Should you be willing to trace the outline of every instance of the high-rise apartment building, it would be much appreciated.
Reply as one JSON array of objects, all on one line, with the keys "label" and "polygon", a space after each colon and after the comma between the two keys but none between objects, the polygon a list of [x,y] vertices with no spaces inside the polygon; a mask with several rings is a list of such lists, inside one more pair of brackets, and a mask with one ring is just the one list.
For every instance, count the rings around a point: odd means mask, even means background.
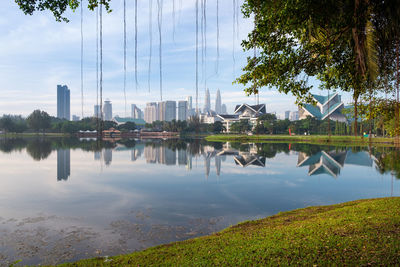
[{"label": "high-rise apartment building", "polygon": [[62,119],[70,120],[70,91],[66,85],[57,85],[57,118]]},{"label": "high-rise apartment building", "polygon": [[184,121],[187,120],[188,116],[188,102],[186,101],[178,101],[178,120]]},{"label": "high-rise apartment building", "polygon": [[107,121],[111,121],[113,116],[112,113],[112,105],[111,101],[107,99],[108,100],[104,101],[104,105],[103,109],[104,113],[104,120]]},{"label": "high-rise apartment building", "polygon": [[158,102],[158,120],[161,121],[165,121],[166,107],[166,102],[164,101],[162,102]]},{"label": "high-rise apartment building", "polygon": [[208,87],[205,92],[205,101],[204,108],[203,112],[206,113],[211,109],[210,97],[210,93]]},{"label": "high-rise apartment building", "polygon": [[158,108],[157,103],[153,102],[149,102],[151,103],[147,103],[145,109],[144,119],[146,122],[147,123],[151,123],[155,121],[159,120],[158,112]]},{"label": "high-rise apartment building", "polygon": [[217,91],[216,98],[215,107],[215,111],[217,114],[221,114],[222,113],[222,109],[221,96],[219,88]]},{"label": "high-rise apartment building", "polygon": [[176,101],[165,101],[165,121],[169,121],[176,120]]}]

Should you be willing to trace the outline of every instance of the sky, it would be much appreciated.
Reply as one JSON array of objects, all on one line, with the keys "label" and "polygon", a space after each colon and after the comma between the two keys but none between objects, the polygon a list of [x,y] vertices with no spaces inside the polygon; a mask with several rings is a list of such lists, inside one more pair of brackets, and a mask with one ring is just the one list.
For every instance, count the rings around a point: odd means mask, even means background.
[{"label": "sky", "polygon": [[[71,22],[56,22],[52,14],[47,11],[35,13],[31,16],[23,14],[14,1],[1,1],[0,8],[3,14],[0,18],[0,114],[20,114],[27,117],[34,109],[46,110],[50,115],[56,116],[56,93],[57,84],[67,85],[71,91],[71,115],[81,116],[81,65],[80,11],[68,11],[65,15]],[[123,0],[112,0],[111,6],[112,12],[103,16],[103,98],[112,100],[113,106],[113,115],[125,116],[130,114],[130,104],[136,104],[143,109],[146,103],[160,101],[159,78],[159,41],[157,23],[157,1],[153,0],[152,25],[152,38],[153,42],[151,63],[150,90],[147,84],[150,52],[149,15],[149,0],[138,2],[138,86],[136,87],[134,76],[134,0],[127,0],[127,84],[126,88],[127,110],[125,114],[125,106],[123,82],[124,77],[123,60]],[[203,109],[204,103],[205,88],[209,88],[211,96],[211,106],[215,105],[216,90],[220,89],[223,103],[227,105],[229,112],[233,112],[235,105],[243,103],[255,104],[255,96],[246,96],[241,85],[231,83],[242,73],[241,69],[246,65],[246,57],[253,54],[242,50],[240,43],[253,28],[253,22],[239,14],[239,29],[233,35],[233,5],[231,0],[220,0],[220,14],[219,18],[220,32],[220,57],[217,61],[216,1],[207,1],[207,43],[206,50],[207,56],[202,64],[201,35],[199,25],[199,107]],[[196,21],[195,0],[165,0],[163,6],[162,34],[163,100],[185,100],[187,96],[192,96],[195,106],[196,52]],[[96,98],[96,13],[85,8],[83,23],[84,47],[84,117],[92,116]],[[281,117],[286,110],[297,110],[294,96],[281,94],[275,90],[262,88],[259,101],[266,104],[268,112],[275,112]],[[173,21],[173,1],[175,1],[175,28]],[[351,101],[349,95],[344,95],[345,102]],[[318,89],[314,89],[313,93],[323,93]]]}]

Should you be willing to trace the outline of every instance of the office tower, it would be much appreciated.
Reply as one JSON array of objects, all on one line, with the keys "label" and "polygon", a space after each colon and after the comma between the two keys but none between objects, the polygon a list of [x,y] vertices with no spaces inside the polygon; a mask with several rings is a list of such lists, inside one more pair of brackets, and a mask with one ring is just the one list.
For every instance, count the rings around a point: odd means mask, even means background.
[{"label": "office tower", "polygon": [[193,108],[192,103],[192,96],[188,96],[186,100],[187,100],[188,109],[191,110]]},{"label": "office tower", "polygon": [[289,119],[290,113],[290,111],[285,111],[285,115],[284,119],[287,120],[285,119]]},{"label": "office tower", "polygon": [[101,114],[100,105],[94,105],[94,117],[96,118],[100,118],[101,116]]},{"label": "office tower", "polygon": [[131,118],[136,119],[143,119],[143,113],[139,107],[135,104],[132,104],[131,107]]},{"label": "office tower", "polygon": [[210,99],[210,95],[209,90],[207,87],[205,94],[205,101],[204,108],[203,112],[206,113],[211,109]]},{"label": "office tower", "polygon": [[295,121],[299,120],[299,112],[297,111],[292,111],[294,112],[290,112],[290,114],[289,118],[291,121]]},{"label": "office tower", "polygon": [[227,108],[225,104],[222,104],[221,110],[221,114],[227,114]]},{"label": "office tower", "polygon": [[113,117],[112,112],[112,105],[110,100],[108,98],[105,102],[104,100],[104,105],[103,109],[104,113],[104,120],[107,121],[111,121]]},{"label": "office tower", "polygon": [[158,111],[158,107],[157,103],[153,102],[151,102],[146,104],[145,111],[144,119],[146,122],[147,123],[151,123],[155,121],[159,120]]},{"label": "office tower", "polygon": [[185,121],[188,117],[188,102],[186,101],[178,101],[178,120]]},{"label": "office tower", "polygon": [[73,121],[80,121],[80,117],[76,115],[73,115],[72,118]]},{"label": "office tower", "polygon": [[70,175],[70,149],[58,149],[57,152],[57,180],[60,181],[64,180],[66,181]]},{"label": "office tower", "polygon": [[66,85],[57,85],[57,118],[62,119],[70,120],[70,91]]},{"label": "office tower", "polygon": [[165,101],[165,115],[164,119],[165,121],[169,121],[176,120],[176,101]]},{"label": "office tower", "polygon": [[221,114],[222,112],[222,107],[221,98],[220,91],[218,88],[216,96],[215,108],[215,112],[218,114]]}]

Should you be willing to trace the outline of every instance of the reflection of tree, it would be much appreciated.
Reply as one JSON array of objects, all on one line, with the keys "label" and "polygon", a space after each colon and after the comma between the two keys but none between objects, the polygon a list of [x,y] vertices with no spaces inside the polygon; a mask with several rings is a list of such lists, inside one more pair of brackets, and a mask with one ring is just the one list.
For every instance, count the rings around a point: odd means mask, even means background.
[{"label": "reflection of tree", "polygon": [[31,155],[33,159],[39,161],[45,159],[51,154],[52,150],[52,146],[50,141],[43,139],[35,139],[31,141],[30,141],[27,146],[27,152]]},{"label": "reflection of tree", "polygon": [[4,139],[0,139],[0,151],[7,153],[9,153],[15,150],[20,150],[26,147],[27,143],[28,142],[24,139],[20,138],[9,138],[11,139],[6,138]]},{"label": "reflection of tree", "polygon": [[388,173],[389,172],[394,173],[392,174],[396,176],[396,178],[400,179],[400,149],[398,148],[383,148],[382,151],[376,153],[375,155],[376,159],[375,161],[376,165],[376,169],[382,174]]}]

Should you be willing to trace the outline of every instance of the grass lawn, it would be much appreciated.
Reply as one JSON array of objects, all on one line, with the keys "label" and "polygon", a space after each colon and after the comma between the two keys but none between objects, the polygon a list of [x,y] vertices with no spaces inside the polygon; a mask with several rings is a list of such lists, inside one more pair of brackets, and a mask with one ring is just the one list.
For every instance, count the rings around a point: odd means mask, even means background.
[{"label": "grass lawn", "polygon": [[330,137],[326,135],[306,135],[308,136],[296,135],[292,136],[286,135],[243,135],[223,134],[218,135],[211,135],[204,138],[208,141],[222,142],[229,141],[236,141],[240,142],[247,141],[261,142],[279,141],[302,142],[306,143],[325,144],[350,144],[354,145],[369,144],[370,142],[374,144],[388,144],[392,145],[396,143],[396,138],[391,138],[375,137],[371,139],[367,137],[341,136],[332,136]]},{"label": "grass lawn", "polygon": [[186,241],[163,245],[132,254],[113,257],[84,260],[74,263],[65,264],[61,266],[141,266],[158,265],[181,266],[211,266],[286,265],[370,265],[380,265],[387,266],[400,264],[400,198],[383,198],[356,201],[330,206],[311,207],[278,214],[264,219],[242,223],[215,234]]}]

